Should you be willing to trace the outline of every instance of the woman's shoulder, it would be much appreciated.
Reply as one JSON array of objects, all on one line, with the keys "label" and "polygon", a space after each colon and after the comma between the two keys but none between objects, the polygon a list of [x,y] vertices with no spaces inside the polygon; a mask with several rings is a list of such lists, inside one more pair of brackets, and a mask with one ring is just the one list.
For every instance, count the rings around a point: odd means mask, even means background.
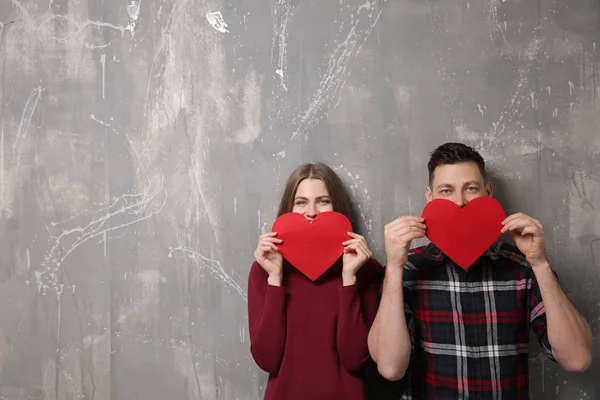
[{"label": "woman's shoulder", "polygon": [[261,266],[257,261],[254,261],[251,266],[249,273],[250,276],[255,276],[268,277],[267,273]]},{"label": "woman's shoulder", "polygon": [[370,259],[366,261],[359,271],[360,277],[358,278],[362,281],[371,282],[380,282],[382,273],[383,273],[383,268],[381,264],[374,258],[370,258]]},{"label": "woman's shoulder", "polygon": [[382,272],[383,270],[383,266],[375,258],[371,257],[371,258],[367,260],[364,266],[369,268],[370,269],[378,272]]}]

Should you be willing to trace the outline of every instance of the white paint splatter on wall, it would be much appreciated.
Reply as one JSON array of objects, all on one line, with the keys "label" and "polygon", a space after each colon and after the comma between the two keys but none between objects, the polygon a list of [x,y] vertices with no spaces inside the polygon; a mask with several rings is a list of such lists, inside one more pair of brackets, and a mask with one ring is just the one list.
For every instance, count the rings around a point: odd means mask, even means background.
[{"label": "white paint splatter on wall", "polygon": [[136,1],[134,0],[127,6],[127,12],[130,19],[129,29],[132,34],[132,36],[138,19],[140,14],[140,10],[141,0]]},{"label": "white paint splatter on wall", "polygon": [[208,258],[196,250],[180,246],[170,250],[168,256],[172,257],[173,253],[178,252],[184,253],[197,262],[199,266],[206,269],[211,273],[221,282],[226,286],[236,291],[244,301],[247,301],[247,295],[245,290],[242,286],[246,284],[242,280],[226,272],[224,268],[219,261]]},{"label": "white paint splatter on wall", "polygon": [[276,73],[280,78],[280,82],[283,89],[287,93],[288,89],[285,83],[285,76],[287,65],[287,40],[289,32],[289,25],[291,21],[293,13],[293,9],[291,0],[278,0],[274,5],[274,19],[275,19],[272,43],[272,57],[276,64]]},{"label": "white paint splatter on wall", "polygon": [[356,13],[350,14],[349,28],[347,31],[343,23],[340,28],[342,32],[347,32],[347,36],[336,48],[331,55],[325,69],[326,73],[322,75],[319,87],[315,94],[313,95],[307,110],[300,117],[295,130],[291,137],[293,139],[299,135],[304,134],[307,128],[323,116],[327,108],[335,102],[339,102],[339,96],[351,70],[353,61],[379,20],[382,10],[378,10],[374,1],[368,0],[357,8]]},{"label": "white paint splatter on wall", "polygon": [[[88,224],[84,225],[77,219],[82,215],[75,215],[65,220],[51,223],[48,227],[48,247],[41,265],[34,272],[38,291],[44,295],[49,289],[57,295],[62,292],[61,276],[62,266],[67,257],[82,245],[94,238],[103,237],[106,232],[115,232],[125,229],[153,217],[162,211],[167,199],[164,187],[164,176],[157,175],[138,193],[129,193],[115,198],[108,204],[98,209],[88,211],[86,218]],[[115,223],[116,219],[120,223]]]},{"label": "white paint splatter on wall", "polygon": [[230,32],[227,29],[228,25],[226,24],[220,11],[215,11],[217,12],[210,12],[206,14],[206,18],[213,28],[218,31],[222,33],[226,33]]}]

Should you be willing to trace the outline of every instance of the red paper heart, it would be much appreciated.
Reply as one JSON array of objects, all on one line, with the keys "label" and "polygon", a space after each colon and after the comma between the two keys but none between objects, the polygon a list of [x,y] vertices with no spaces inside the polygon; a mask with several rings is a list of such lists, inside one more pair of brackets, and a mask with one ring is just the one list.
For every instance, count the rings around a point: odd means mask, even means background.
[{"label": "red paper heart", "polygon": [[445,254],[461,267],[466,270],[501,236],[502,222],[506,217],[502,207],[493,197],[483,196],[470,201],[462,208],[451,201],[444,199],[437,199],[428,203],[423,211],[422,216],[425,220],[427,238]]},{"label": "red paper heart", "polygon": [[292,212],[280,216],[273,225],[272,231],[277,233],[277,238],[281,239],[282,243],[277,245],[280,252],[284,258],[311,280],[315,280],[331,267],[343,253],[344,247],[341,243],[351,238],[346,233],[352,231],[351,223],[343,214],[335,212],[328,212],[320,213],[311,223],[301,214]]}]

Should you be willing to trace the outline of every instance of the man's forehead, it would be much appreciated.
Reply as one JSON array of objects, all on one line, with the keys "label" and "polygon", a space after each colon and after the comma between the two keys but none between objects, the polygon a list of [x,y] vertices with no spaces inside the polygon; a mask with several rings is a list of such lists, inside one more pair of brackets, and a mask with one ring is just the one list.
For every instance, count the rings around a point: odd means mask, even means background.
[{"label": "man's forehead", "polygon": [[482,182],[477,180],[466,180],[468,181],[460,180],[455,180],[451,181],[445,180],[447,181],[439,182],[435,182],[435,185],[437,188],[448,187],[471,185],[481,186]]},{"label": "man's forehead", "polygon": [[448,174],[453,175],[460,175],[469,174],[482,175],[477,164],[473,162],[464,162],[466,163],[446,164],[440,165],[435,168],[434,174],[440,174],[444,175]]}]

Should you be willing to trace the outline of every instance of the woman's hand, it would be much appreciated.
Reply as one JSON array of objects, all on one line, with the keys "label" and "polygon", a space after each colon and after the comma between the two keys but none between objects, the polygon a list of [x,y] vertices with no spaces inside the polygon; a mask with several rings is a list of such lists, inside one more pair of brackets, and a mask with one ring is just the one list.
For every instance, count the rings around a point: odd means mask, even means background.
[{"label": "woman's hand", "polygon": [[255,259],[268,274],[269,275],[268,282],[270,285],[281,286],[282,278],[282,271],[283,257],[279,252],[276,244],[282,243],[282,240],[276,238],[277,233],[273,232],[269,232],[260,236],[257,247],[254,253]]},{"label": "woman's hand", "polygon": [[347,234],[353,238],[342,243],[344,245],[343,264],[342,277],[344,286],[353,285],[356,281],[356,275],[358,271],[364,264],[367,260],[371,258],[373,254],[369,248],[366,241],[363,236],[349,231]]}]

